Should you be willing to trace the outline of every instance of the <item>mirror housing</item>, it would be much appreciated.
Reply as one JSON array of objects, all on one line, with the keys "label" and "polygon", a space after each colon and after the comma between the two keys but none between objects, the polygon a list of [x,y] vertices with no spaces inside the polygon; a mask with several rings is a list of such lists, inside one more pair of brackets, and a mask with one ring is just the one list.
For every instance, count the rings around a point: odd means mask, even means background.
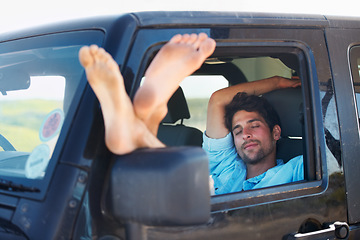
[{"label": "mirror housing", "polygon": [[120,156],[114,156],[106,196],[106,212],[120,222],[134,222],[150,226],[183,226],[203,224],[207,223],[210,217],[210,205],[209,174],[208,159],[206,154],[200,147],[167,147],[169,148],[147,149],[142,149],[126,155]]},{"label": "mirror housing", "polygon": [[4,68],[0,69],[0,91],[3,95],[7,95],[7,92],[10,91],[28,89],[30,85],[30,78],[29,74],[17,68],[11,68],[7,67],[9,68]]}]

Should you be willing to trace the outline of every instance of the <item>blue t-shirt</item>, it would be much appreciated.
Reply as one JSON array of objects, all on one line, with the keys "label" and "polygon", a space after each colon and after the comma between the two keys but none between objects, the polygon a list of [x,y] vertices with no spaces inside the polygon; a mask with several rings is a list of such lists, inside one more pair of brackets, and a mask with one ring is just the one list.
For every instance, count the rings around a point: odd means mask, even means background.
[{"label": "blue t-shirt", "polygon": [[210,168],[210,174],[214,181],[215,194],[222,194],[266,187],[304,180],[303,156],[297,156],[290,160],[286,164],[281,160],[277,160],[277,166],[273,167],[262,174],[246,180],[246,165],[239,156],[234,145],[231,133],[229,133],[226,137],[219,139],[208,138],[204,132],[203,139],[203,149],[208,153]]}]

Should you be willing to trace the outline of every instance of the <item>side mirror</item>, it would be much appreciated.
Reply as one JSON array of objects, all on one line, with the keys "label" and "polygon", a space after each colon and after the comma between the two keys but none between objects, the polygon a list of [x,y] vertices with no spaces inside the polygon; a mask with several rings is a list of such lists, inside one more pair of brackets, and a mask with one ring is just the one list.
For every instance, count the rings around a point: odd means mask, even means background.
[{"label": "side mirror", "polygon": [[200,147],[168,147],[170,148],[152,149],[142,149],[126,155],[114,157],[110,175],[109,183],[105,201],[106,211],[113,218],[122,223],[133,223],[150,226],[187,226],[207,223],[210,216],[210,203],[209,180],[208,159],[206,154]]}]

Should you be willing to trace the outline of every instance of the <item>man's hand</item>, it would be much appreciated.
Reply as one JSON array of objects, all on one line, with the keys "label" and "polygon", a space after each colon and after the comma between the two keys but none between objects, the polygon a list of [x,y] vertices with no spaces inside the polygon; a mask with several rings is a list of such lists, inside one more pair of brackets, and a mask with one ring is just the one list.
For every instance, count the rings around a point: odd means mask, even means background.
[{"label": "man's hand", "polygon": [[301,81],[299,77],[292,77],[291,79],[277,76],[273,78],[276,78],[278,82],[278,89],[287,88],[295,88],[301,86]]}]

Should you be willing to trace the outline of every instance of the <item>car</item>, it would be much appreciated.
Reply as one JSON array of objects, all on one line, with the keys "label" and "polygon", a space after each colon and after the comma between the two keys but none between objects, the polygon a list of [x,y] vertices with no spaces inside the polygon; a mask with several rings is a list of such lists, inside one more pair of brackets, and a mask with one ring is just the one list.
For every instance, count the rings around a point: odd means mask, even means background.
[{"label": "car", "polygon": [[[0,34],[0,171],[0,239],[279,239],[360,239],[360,153],[359,115],[360,73],[360,18],[315,15],[226,12],[139,12],[69,21]],[[301,88],[278,90],[262,95],[273,104],[280,116],[282,124],[282,136],[278,146],[278,157],[286,161],[299,154],[304,156],[305,181],[228,194],[210,195],[208,157],[201,147],[205,129],[207,103],[212,93],[227,86],[267,78],[272,76],[301,77]],[[104,126],[100,104],[88,83],[83,69],[78,60],[78,53],[81,46],[95,44],[102,47],[111,54],[121,69],[128,95],[133,98],[142,81],[146,68],[159,50],[173,35],[204,32],[214,39],[217,45],[215,51],[194,74],[185,79],[168,103],[169,112],[160,125],[158,136],[168,147],[157,149],[139,149],[127,155],[115,155],[106,148],[104,140]]]}]

